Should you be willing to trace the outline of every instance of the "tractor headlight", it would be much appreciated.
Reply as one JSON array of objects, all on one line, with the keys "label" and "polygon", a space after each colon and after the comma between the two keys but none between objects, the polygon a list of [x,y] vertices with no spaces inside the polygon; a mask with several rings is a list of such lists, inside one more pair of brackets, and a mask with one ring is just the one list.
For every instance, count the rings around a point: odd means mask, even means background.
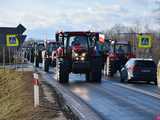
[{"label": "tractor headlight", "polygon": [[76,56],[74,57],[78,57],[79,56],[78,53],[73,54]]},{"label": "tractor headlight", "polygon": [[81,57],[81,61],[84,61],[86,59],[83,57]]},{"label": "tractor headlight", "polygon": [[82,53],[82,55],[80,56],[85,57],[86,55],[86,53]]}]

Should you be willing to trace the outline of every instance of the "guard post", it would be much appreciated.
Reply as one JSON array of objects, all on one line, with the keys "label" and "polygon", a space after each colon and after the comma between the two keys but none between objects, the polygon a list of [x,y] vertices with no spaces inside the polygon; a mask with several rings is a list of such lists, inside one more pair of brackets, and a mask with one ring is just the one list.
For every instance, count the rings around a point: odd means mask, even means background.
[{"label": "guard post", "polygon": [[157,86],[160,87],[160,60],[159,60],[157,68]]},{"label": "guard post", "polygon": [[37,73],[34,73],[33,76],[33,80],[32,81],[34,88],[34,107],[38,107],[39,105],[39,77]]}]

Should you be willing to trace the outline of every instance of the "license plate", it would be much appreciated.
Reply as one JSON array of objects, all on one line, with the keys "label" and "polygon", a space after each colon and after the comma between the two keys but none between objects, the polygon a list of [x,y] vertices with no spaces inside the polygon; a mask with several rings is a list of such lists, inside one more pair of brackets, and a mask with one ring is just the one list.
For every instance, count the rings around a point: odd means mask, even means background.
[{"label": "license plate", "polygon": [[142,72],[151,72],[151,70],[142,70]]}]

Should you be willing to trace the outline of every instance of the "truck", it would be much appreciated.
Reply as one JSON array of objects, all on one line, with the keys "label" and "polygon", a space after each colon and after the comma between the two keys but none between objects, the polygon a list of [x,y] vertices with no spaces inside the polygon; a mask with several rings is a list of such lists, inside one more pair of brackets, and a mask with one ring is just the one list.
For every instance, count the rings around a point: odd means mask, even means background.
[{"label": "truck", "polygon": [[134,58],[135,56],[135,54],[133,53],[131,44],[127,41],[122,41],[110,40],[109,43],[110,43],[109,48],[109,50],[106,56],[106,60],[104,64],[104,74],[110,77],[113,77],[116,72],[119,71],[120,73],[120,70],[130,58]]},{"label": "truck", "polygon": [[104,38],[102,34],[97,32],[83,31],[74,31],[72,32],[62,32],[56,33],[56,41],[60,43],[62,43],[61,44],[57,50],[57,60],[56,69],[57,73],[56,74],[58,82],[63,84],[69,82],[69,75],[71,72],[77,74],[85,74],[86,81],[89,82],[101,83],[101,79],[102,75],[101,73],[102,69],[102,56],[99,54],[98,53],[96,46],[97,42],[102,41],[103,43]]}]

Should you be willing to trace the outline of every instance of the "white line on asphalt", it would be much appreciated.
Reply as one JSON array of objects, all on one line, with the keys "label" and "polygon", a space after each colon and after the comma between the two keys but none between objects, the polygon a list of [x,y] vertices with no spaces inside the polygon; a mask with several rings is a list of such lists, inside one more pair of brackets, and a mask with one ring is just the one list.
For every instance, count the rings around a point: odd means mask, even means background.
[{"label": "white line on asphalt", "polygon": [[136,88],[122,84],[118,83],[111,83],[119,86],[120,86],[124,88],[126,88],[134,91],[139,92],[146,95],[154,97],[158,99],[160,99],[160,95],[156,94],[155,93],[142,90],[143,89]]},{"label": "white line on asphalt", "polygon": [[77,111],[77,113],[79,113],[81,117],[85,120],[86,117],[85,116],[78,108],[71,104],[69,105],[72,106],[73,109]]}]

